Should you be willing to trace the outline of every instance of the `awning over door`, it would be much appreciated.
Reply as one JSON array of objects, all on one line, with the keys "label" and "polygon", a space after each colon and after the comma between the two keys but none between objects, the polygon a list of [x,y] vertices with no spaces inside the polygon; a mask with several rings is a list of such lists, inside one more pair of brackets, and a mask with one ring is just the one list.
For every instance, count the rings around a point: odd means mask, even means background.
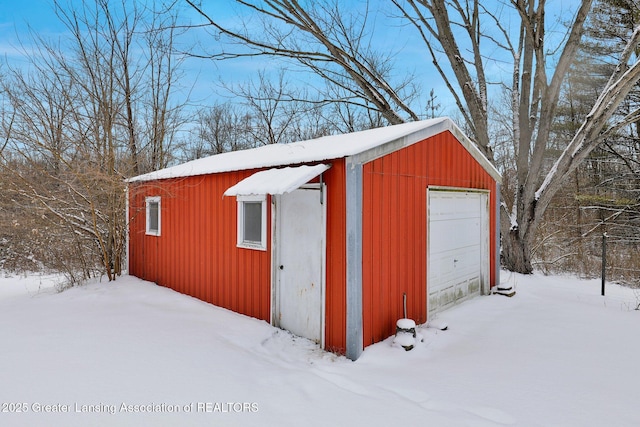
[{"label": "awning over door", "polygon": [[272,195],[289,193],[293,191],[330,168],[330,165],[322,164],[311,166],[306,165],[295,167],[276,168],[258,172],[244,179],[226,190],[224,196],[238,196],[261,195],[268,194]]}]

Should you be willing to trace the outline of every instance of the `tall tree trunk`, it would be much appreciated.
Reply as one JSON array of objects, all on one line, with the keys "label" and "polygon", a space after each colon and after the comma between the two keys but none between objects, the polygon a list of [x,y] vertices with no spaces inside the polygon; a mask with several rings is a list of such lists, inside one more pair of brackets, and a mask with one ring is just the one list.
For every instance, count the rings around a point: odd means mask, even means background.
[{"label": "tall tree trunk", "polygon": [[517,229],[509,229],[505,232],[502,232],[502,263],[508,270],[525,274],[531,274],[533,270],[531,257],[532,251],[531,243],[527,239],[523,239]]},{"label": "tall tree trunk", "polygon": [[[492,158],[484,58],[492,58],[481,46],[487,45],[493,50],[500,47],[513,56],[512,103],[510,114],[516,158],[514,167],[515,183],[504,190],[515,192],[504,197],[508,205],[501,216],[503,236],[503,259],[505,268],[524,273],[532,272],[531,253],[539,223],[555,193],[560,189],[569,175],[602,139],[605,133],[631,121],[632,116],[613,125],[609,122],[617,107],[637,81],[640,65],[627,66],[638,44],[637,35],[633,36],[608,87],[565,152],[551,170],[547,170],[548,150],[562,84],[581,45],[585,22],[594,0],[581,0],[564,37],[551,37],[562,42],[551,48],[545,45],[545,0],[511,0],[506,2],[520,17],[519,39],[515,42],[512,32],[512,18],[505,24],[502,9],[494,13],[479,0],[390,0],[424,42],[433,64],[448,88],[465,121],[473,139],[487,157]],[[267,55],[297,60],[329,83],[353,90],[348,99],[362,101],[363,106],[380,112],[391,123],[416,119],[401,87],[390,83],[388,69],[371,66],[385,62],[371,56],[372,50],[360,35],[368,33],[366,20],[357,20],[338,7],[338,1],[319,2],[324,8],[314,2],[304,3],[292,0],[274,0],[266,2],[238,0],[234,3],[250,9],[265,19],[263,31],[247,32],[248,25],[234,30],[211,18],[194,1],[186,0],[221,37],[241,45],[249,51],[230,53],[224,50],[208,56],[215,58]],[[497,31],[481,32],[490,25]],[[335,28],[348,30],[335,34]],[[549,52],[555,52],[551,65]]]}]

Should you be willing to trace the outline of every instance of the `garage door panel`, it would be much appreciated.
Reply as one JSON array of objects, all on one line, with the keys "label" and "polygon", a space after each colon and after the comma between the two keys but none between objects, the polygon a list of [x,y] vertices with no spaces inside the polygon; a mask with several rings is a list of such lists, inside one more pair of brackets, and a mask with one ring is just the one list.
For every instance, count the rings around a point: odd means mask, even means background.
[{"label": "garage door panel", "polygon": [[441,310],[450,306],[455,302],[455,288],[452,284],[451,286],[441,289],[436,292],[430,293],[428,302],[430,307],[439,307]]},{"label": "garage door panel", "polygon": [[462,247],[452,255],[453,257],[454,271],[457,276],[474,276],[479,274],[480,266],[480,260],[481,252],[479,246],[471,246],[467,247]]},{"label": "garage door panel", "polygon": [[483,237],[482,223],[484,214],[483,209],[487,206],[482,193],[462,192],[430,191],[428,203],[429,262],[428,283],[428,308],[431,313],[447,308],[455,303],[480,293],[481,289]]},{"label": "garage door panel", "polygon": [[469,282],[469,294],[479,294],[481,289],[480,282],[481,284],[480,279],[476,277],[476,278],[471,279]]},{"label": "garage door panel", "polygon": [[469,218],[474,217],[481,218],[481,213],[479,210],[481,197],[481,193],[472,193],[461,192],[457,193],[453,193],[434,196],[437,198],[437,205],[430,205],[430,212],[433,220],[446,219]]},{"label": "garage door panel", "polygon": [[472,219],[461,219],[432,221],[430,228],[431,233],[430,240],[435,243],[434,251],[439,252],[456,249],[462,247],[476,246],[479,245],[480,231],[480,219],[470,218]]}]

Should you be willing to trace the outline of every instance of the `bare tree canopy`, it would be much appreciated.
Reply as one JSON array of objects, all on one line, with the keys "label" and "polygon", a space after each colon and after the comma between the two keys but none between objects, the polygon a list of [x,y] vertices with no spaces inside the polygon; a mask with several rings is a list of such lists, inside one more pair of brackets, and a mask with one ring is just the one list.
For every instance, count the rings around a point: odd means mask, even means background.
[{"label": "bare tree canopy", "polygon": [[[213,15],[191,0],[185,0],[204,18],[206,23],[228,43],[219,43],[220,51],[200,54],[213,59],[227,59],[245,56],[270,55],[293,61],[320,77],[328,84],[338,89],[342,95],[340,101],[380,112],[392,125],[420,118],[410,106],[410,101],[417,95],[411,75],[406,75],[397,80],[392,75],[398,71],[393,68],[394,61],[392,53],[377,50],[370,44],[371,34],[369,10],[341,2],[313,1],[301,5],[297,1],[281,0],[260,2],[236,1],[243,11],[257,14],[259,25],[247,24],[236,29],[227,28],[215,20]],[[336,98],[328,97],[324,102],[335,102]]]},{"label": "bare tree canopy", "polygon": [[113,280],[122,272],[127,228],[125,217],[125,177],[167,166],[172,141],[181,122],[180,113],[181,105],[172,100],[180,58],[174,56],[172,27],[174,15],[156,13],[130,1],[85,0],[71,7],[63,2],[53,1],[53,13],[66,30],[60,40],[52,41],[34,33],[25,56],[30,60],[24,69],[10,64],[0,83],[3,105],[1,128],[0,175],[3,186],[1,204],[10,214],[10,228],[32,230],[28,233],[9,235],[13,243],[26,235],[32,238],[19,244],[22,251],[45,267],[64,271],[73,284],[98,274]]},{"label": "bare tree canopy", "polygon": [[[406,37],[418,37],[422,42],[424,53],[449,90],[464,121],[463,125],[482,151],[491,159],[496,142],[491,129],[490,106],[498,107],[500,90],[491,90],[492,83],[501,86],[510,99],[510,105],[499,114],[508,134],[514,159],[514,171],[506,170],[501,219],[503,262],[508,269],[528,273],[532,271],[531,253],[538,225],[553,197],[567,177],[610,132],[636,119],[633,113],[621,119],[614,113],[638,80],[636,52],[638,41],[635,33],[625,35],[626,48],[618,54],[617,67],[586,120],[553,168],[548,167],[548,152],[551,142],[551,133],[563,84],[582,44],[585,24],[592,8],[592,0],[583,0],[577,6],[564,34],[558,34],[560,22],[552,22],[554,34],[549,38],[546,15],[549,4],[543,0],[512,0],[488,5],[478,0],[390,0],[395,17],[389,13],[385,22],[404,26]],[[419,87],[409,74],[402,80],[393,79],[400,71],[393,59],[396,52],[378,52],[371,41],[372,4],[366,2],[358,3],[355,8],[349,8],[337,1],[319,0],[301,3],[295,0],[229,1],[241,10],[253,14],[252,19],[230,26],[216,20],[212,12],[190,0],[186,0],[220,41],[220,49],[207,55],[215,59],[265,55],[279,57],[305,67],[327,83],[344,91],[344,98],[333,97],[332,102],[345,102],[376,110],[391,124],[420,118],[421,114],[411,107],[415,97],[428,97],[415,90]],[[502,75],[495,76],[496,62],[501,64]]]},{"label": "bare tree canopy", "polygon": [[[636,151],[636,146],[612,143],[638,127],[640,96],[634,91],[640,79],[638,9],[632,0],[584,0],[566,5],[538,0],[513,0],[486,3],[479,0],[389,0],[385,2],[324,0],[219,0],[236,15],[222,17],[214,4],[192,0],[171,2],[163,11],[136,0],[84,0],[73,5],[54,0],[53,11],[65,29],[64,37],[54,42],[33,33],[34,46],[25,69],[6,63],[0,70],[0,162],[2,205],[14,217],[31,212],[22,234],[56,224],[57,230],[79,248],[92,247],[92,255],[110,277],[118,273],[124,242],[123,181],[125,177],[165,167],[181,155],[185,159],[265,144],[280,143],[422,119],[454,107],[461,126],[503,173],[501,223],[503,265],[510,270],[527,273],[533,270],[532,258],[547,211],[568,180],[601,148],[622,159],[617,147]],[[247,82],[222,84],[232,100],[194,108],[189,116],[183,115],[185,105],[172,96],[181,84],[182,57],[177,47],[195,57],[211,60],[221,67],[229,61],[252,58],[265,66]],[[603,63],[598,72],[583,72],[579,86],[574,78],[589,46],[597,38]],[[178,46],[175,38],[183,31],[198,38],[200,48]],[[191,135],[192,140],[177,144],[179,131]],[[200,23],[180,24],[187,15]],[[626,159],[627,169],[635,175],[634,163]],[[579,97],[582,114],[573,111]],[[433,91],[434,87],[446,88],[447,93]]]}]

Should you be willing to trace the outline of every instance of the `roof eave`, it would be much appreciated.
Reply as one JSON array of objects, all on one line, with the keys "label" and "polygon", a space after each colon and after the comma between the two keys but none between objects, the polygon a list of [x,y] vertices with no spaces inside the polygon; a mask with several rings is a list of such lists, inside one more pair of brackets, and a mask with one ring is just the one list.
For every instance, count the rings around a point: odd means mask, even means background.
[{"label": "roof eave", "polygon": [[451,119],[447,118],[442,121],[404,136],[385,143],[370,149],[347,157],[351,163],[356,163],[363,164],[377,159],[406,147],[435,136],[446,131],[450,131],[455,137],[471,155],[496,182],[501,183],[502,177],[499,171],[471,140],[459,129]]}]

